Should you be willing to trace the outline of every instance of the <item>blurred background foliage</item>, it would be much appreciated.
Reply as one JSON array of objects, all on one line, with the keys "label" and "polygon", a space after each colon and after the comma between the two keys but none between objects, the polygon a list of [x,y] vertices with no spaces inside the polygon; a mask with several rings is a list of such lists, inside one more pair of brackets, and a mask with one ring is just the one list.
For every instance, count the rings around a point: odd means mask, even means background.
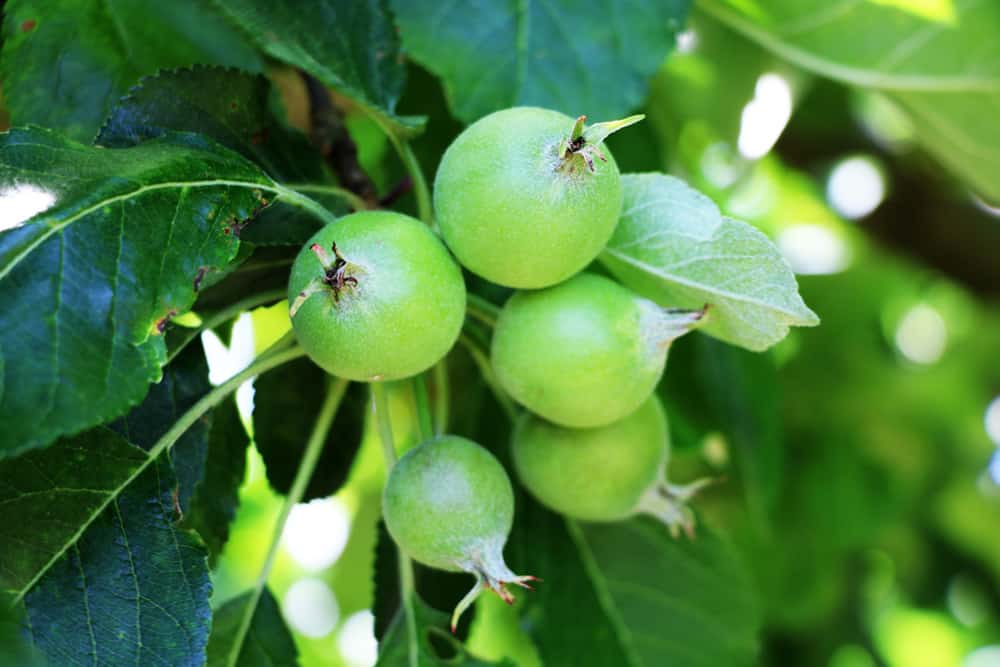
[{"label": "blurred background foliage", "polygon": [[[623,171],[666,170],[709,194],[727,214],[753,223],[774,238],[798,274],[804,299],[823,318],[820,328],[796,331],[766,355],[749,354],[695,334],[675,343],[661,391],[670,411],[675,449],[671,476],[680,481],[707,473],[726,478],[695,502],[703,522],[735,536],[754,578],[766,616],[761,664],[842,667],[986,667],[1000,665],[1000,307],[1000,212],[964,188],[916,145],[910,119],[891,97],[815,77],[742,36],[712,14],[695,10],[673,53],[656,75],[644,107],[648,121],[609,141]],[[347,485],[334,496],[294,508],[270,582],[308,667],[371,666],[376,658],[371,605],[382,465],[373,433],[368,431]],[[259,456],[252,448],[237,521],[217,568],[215,606],[250,587],[259,569],[281,501],[269,486]],[[399,113],[428,115],[427,131],[414,145],[428,174],[462,125],[449,115],[438,79],[412,63]],[[288,322],[281,304],[237,320],[227,345],[211,334],[205,342],[215,382],[281,335]],[[471,647],[485,657],[510,657],[522,666],[540,664],[513,611],[484,596],[470,634]],[[383,193],[404,176],[375,124],[358,113],[347,118],[362,163]],[[392,387],[393,422],[401,442],[413,444],[415,431],[409,384]],[[303,117],[306,98],[296,76],[288,76],[284,95],[291,122]],[[248,386],[238,396],[245,418],[253,402]],[[487,393],[473,391],[453,399],[472,403]],[[453,370],[471,363],[456,349]],[[410,194],[398,206],[415,207]]]}]

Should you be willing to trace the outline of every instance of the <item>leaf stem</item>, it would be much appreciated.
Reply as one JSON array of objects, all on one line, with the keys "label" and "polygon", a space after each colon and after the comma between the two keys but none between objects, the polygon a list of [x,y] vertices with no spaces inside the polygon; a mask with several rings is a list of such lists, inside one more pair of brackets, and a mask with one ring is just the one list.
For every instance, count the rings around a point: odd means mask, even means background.
[{"label": "leaf stem", "polygon": [[[295,337],[285,336],[266,350],[244,369],[210,391],[186,411],[164,435],[149,449],[147,459],[138,466],[131,474],[109,493],[107,497],[82,524],[67,543],[67,547],[75,544],[98,516],[119,496],[122,491],[139,477],[143,472],[178,440],[197,420],[231,394],[246,381],[265,372],[306,354],[298,345],[287,349]],[[57,552],[16,595],[12,604],[17,605],[30,590],[65,553],[65,548]]]},{"label": "leaf stem", "polygon": [[297,183],[291,184],[285,183],[284,186],[295,191],[300,193],[307,192],[313,192],[319,194],[326,194],[339,197],[348,203],[352,209],[359,211],[371,209],[371,205],[358,195],[351,191],[337,186],[309,183]]},{"label": "leaf stem", "polygon": [[279,548],[285,525],[293,507],[300,502],[321,455],[330,428],[340,403],[350,382],[344,379],[335,378],[327,389],[326,396],[318,414],[291,487],[286,497],[275,525],[267,555],[256,580],[252,595],[235,636],[226,664],[230,667],[234,667],[237,663],[254,614],[267,582]]},{"label": "leaf stem", "polygon": [[468,314],[491,328],[494,328],[500,312],[500,308],[486,299],[472,292],[468,292],[466,308]]},{"label": "leaf stem", "polygon": [[315,200],[291,188],[281,184],[276,183],[269,189],[277,194],[278,198],[293,206],[303,209],[313,214],[325,224],[330,224],[336,221],[337,217],[331,212]]},{"label": "leaf stem", "polygon": [[388,406],[385,387],[382,382],[370,382],[373,401],[373,407],[388,473],[395,464],[397,457]]},{"label": "leaf stem", "polygon": [[434,435],[440,435],[447,431],[450,415],[450,386],[448,372],[447,357],[440,360],[433,368],[433,380],[437,399],[434,405]]},{"label": "leaf stem", "polygon": [[213,328],[235,317],[244,311],[273,302],[277,302],[286,296],[285,290],[272,290],[252,295],[234,303],[206,317],[199,326],[191,330],[188,336],[180,342],[176,348],[169,353],[167,360],[167,365],[194,339],[203,332]]},{"label": "leaf stem", "polygon": [[513,422],[517,419],[518,413],[513,401],[499,384],[493,371],[490,361],[485,353],[481,350],[479,345],[469,333],[463,331],[459,339],[467,348],[479,368],[484,380],[490,388],[501,407],[510,421]]},{"label": "leaf stem", "polygon": [[433,437],[434,431],[432,423],[432,418],[430,410],[430,404],[427,387],[427,373],[416,376],[412,378],[420,437],[422,442],[428,440]]},{"label": "leaf stem", "polygon": [[401,139],[394,142],[405,167],[411,178],[416,199],[419,218],[429,225],[433,225],[433,213],[430,192],[420,164],[408,141]]},{"label": "leaf stem", "polygon": [[[415,593],[414,575],[411,560],[397,544],[397,557],[400,581],[400,598],[407,626],[409,641],[409,663],[415,667],[419,660],[417,645],[412,641],[417,635],[415,611],[412,606],[412,598]],[[397,460],[393,434],[384,383],[374,381],[371,385],[374,409],[385,459],[387,479]]]}]

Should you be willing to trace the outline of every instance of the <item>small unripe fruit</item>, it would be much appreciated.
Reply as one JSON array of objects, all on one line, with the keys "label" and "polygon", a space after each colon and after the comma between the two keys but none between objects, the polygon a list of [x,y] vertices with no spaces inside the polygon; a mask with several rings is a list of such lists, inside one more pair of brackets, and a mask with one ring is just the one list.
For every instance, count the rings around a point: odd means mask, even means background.
[{"label": "small unripe fruit", "polygon": [[455,609],[452,619],[453,630],[460,614],[475,600],[485,585],[509,603],[514,599],[504,586],[511,583],[525,587],[535,577],[514,575],[504,562],[502,551],[512,526],[514,505],[511,483],[504,468],[490,452],[470,440],[455,436],[440,436],[407,452],[392,469],[383,493],[383,512],[386,525],[395,542],[414,560],[442,570],[469,572],[476,577],[476,585]]},{"label": "small unripe fruit", "polygon": [[495,283],[516,288],[539,288],[558,283],[584,268],[604,248],[618,221],[623,195],[617,164],[601,142],[610,133],[640,120],[639,116],[609,123],[599,123],[584,129],[583,120],[542,108],[518,107],[491,113],[472,124],[455,139],[443,156],[435,178],[434,199],[437,220],[445,240],[460,262],[473,272]]},{"label": "small unripe fruit", "polygon": [[439,239],[424,224],[408,216],[388,211],[373,211],[350,214],[319,230],[304,246],[293,264],[288,291],[291,318],[297,339],[314,362],[333,375],[356,381],[388,380],[404,378],[422,372],[441,359],[457,340],[464,318],[466,293],[461,271]]},{"label": "small unripe fruit", "polygon": [[667,524],[675,536],[681,528],[690,534],[693,527],[693,515],[683,503],[707,482],[703,480],[687,486],[674,485],[667,482],[665,472],[669,456],[669,438],[666,417],[659,399],[654,395],[632,414],[607,426],[587,429],[575,429],[558,426],[531,414],[524,415],[516,426],[512,442],[512,454],[518,477],[531,494],[548,507],[569,517],[586,521],[605,522],[622,520],[639,513],[652,514]]},{"label": "small unripe fruit", "polygon": [[665,309],[602,276],[584,273],[546,290],[516,293],[504,306],[497,321],[492,343],[492,363],[500,384],[519,402],[532,411],[560,425],[575,427],[593,427],[608,424],[633,412],[649,397],[662,376],[670,342],[690,329],[703,315],[705,311],[681,311]]}]

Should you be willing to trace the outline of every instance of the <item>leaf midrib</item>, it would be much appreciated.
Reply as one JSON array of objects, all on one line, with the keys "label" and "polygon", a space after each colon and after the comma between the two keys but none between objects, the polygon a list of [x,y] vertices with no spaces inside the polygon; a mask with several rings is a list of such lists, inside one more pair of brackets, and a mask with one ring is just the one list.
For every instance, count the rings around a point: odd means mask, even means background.
[{"label": "leaf midrib", "polygon": [[783,314],[797,320],[801,318],[810,321],[805,314],[782,308],[755,298],[706,285],[670,273],[664,272],[649,264],[617,251],[608,246],[601,252],[649,274],[658,277],[667,282],[673,282],[689,288],[712,293],[733,301],[757,306],[769,311]]},{"label": "leaf midrib", "polygon": [[47,220],[45,213],[27,221],[21,226],[45,224],[48,229],[20,252],[6,266],[0,267],[0,280],[4,279],[21,261],[46,241],[63,230],[64,228],[106,206],[159,190],[170,189],[222,187],[234,187],[263,190],[276,194],[282,192],[275,186],[264,182],[220,179],[198,181],[172,181],[145,185],[133,190],[106,198],[61,220],[55,219]]},{"label": "leaf midrib", "polygon": [[608,582],[597,563],[593,553],[580,527],[574,520],[565,519],[566,528],[580,555],[584,569],[591,581],[600,606],[608,619],[620,648],[627,658],[629,667],[643,667],[643,663],[640,657],[636,654],[631,633],[627,625],[621,615],[609,589]]},{"label": "leaf midrib", "polygon": [[146,452],[146,457],[140,461],[124,480],[108,491],[108,497],[88,515],[74,534],[67,539],[65,543],[38,571],[32,579],[15,593],[12,604],[18,605],[24,597],[66,552],[78,543],[82,536],[98,517],[152,464],[177,441],[180,435],[171,433],[177,429],[181,435],[189,429],[198,418],[217,403],[220,395],[230,393],[243,382],[251,377],[255,377],[281,364],[304,355],[300,347],[290,349],[267,357],[261,357],[215,388],[191,407],[163,437]]}]

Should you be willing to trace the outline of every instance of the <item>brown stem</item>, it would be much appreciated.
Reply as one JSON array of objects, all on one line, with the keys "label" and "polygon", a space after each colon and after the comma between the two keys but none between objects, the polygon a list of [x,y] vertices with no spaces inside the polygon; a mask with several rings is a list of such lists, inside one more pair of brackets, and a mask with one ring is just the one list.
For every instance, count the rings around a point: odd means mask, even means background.
[{"label": "brown stem", "polygon": [[342,115],[332,102],[325,86],[316,78],[300,70],[308,94],[310,109],[311,141],[317,147],[343,187],[359,196],[374,208],[378,199],[375,185],[359,163],[357,149],[344,124]]},{"label": "brown stem", "polygon": [[408,174],[395,186],[386,194],[379,199],[378,203],[380,207],[389,207],[399,199],[413,189],[413,183],[411,178]]}]

